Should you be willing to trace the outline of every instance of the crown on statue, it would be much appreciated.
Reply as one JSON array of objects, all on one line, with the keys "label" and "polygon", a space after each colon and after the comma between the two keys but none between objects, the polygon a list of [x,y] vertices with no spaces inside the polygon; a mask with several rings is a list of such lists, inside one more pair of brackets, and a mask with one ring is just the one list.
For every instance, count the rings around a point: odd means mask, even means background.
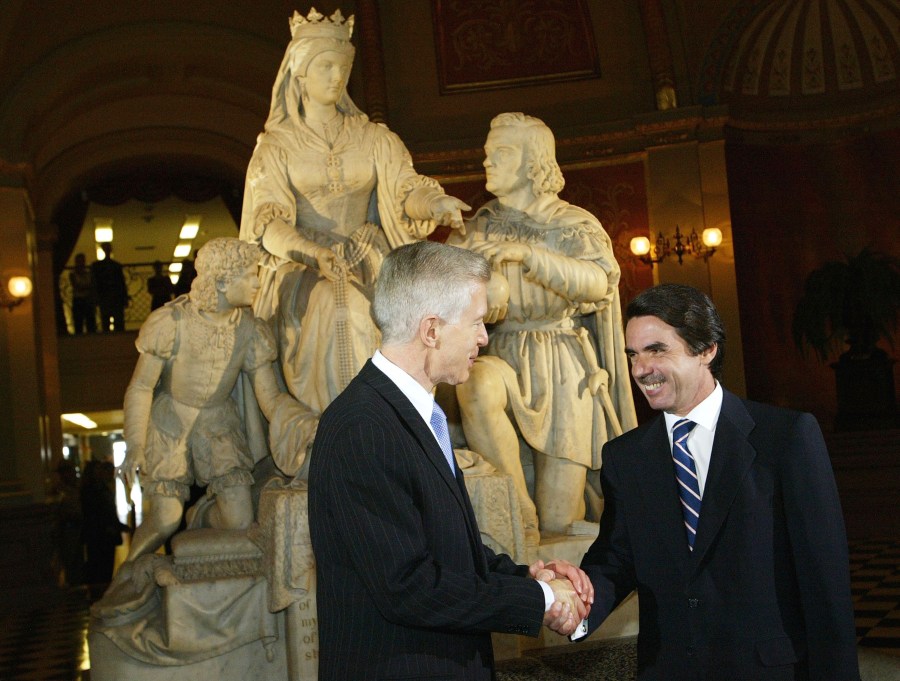
[{"label": "crown on statue", "polygon": [[312,7],[305,18],[295,10],[289,23],[293,40],[304,38],[330,38],[345,41],[350,41],[354,24],[354,16],[352,15],[345,20],[340,10],[336,10],[331,16],[327,18]]}]

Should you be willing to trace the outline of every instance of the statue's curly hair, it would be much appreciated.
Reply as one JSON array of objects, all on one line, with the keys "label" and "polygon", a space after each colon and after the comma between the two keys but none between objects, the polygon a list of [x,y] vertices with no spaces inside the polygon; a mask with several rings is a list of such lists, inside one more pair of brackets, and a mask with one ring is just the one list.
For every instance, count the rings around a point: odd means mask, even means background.
[{"label": "statue's curly hair", "polygon": [[532,182],[532,190],[536,197],[545,194],[557,194],[563,189],[565,182],[555,156],[555,138],[549,127],[541,119],[518,112],[508,112],[497,115],[491,122],[491,129],[502,127],[515,127],[521,130],[527,168],[527,176]]},{"label": "statue's curly hair", "polygon": [[262,253],[258,245],[230,237],[218,237],[210,240],[199,249],[195,262],[196,276],[191,285],[190,298],[199,309],[208,310],[215,309],[218,303],[218,291],[217,287],[220,282],[226,285],[243,274],[248,267],[259,263]]}]

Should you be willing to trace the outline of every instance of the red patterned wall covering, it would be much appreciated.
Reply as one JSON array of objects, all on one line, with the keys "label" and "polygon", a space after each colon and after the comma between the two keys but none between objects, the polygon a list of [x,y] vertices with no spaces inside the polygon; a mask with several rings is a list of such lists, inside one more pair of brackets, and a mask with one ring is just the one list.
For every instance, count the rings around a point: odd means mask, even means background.
[{"label": "red patterned wall covering", "polygon": [[865,244],[900,257],[900,194],[896,180],[900,176],[900,129],[830,144],[780,146],[753,146],[730,143],[726,149],[743,346],[748,397],[813,412],[826,430],[832,427],[836,406],[834,372],[810,355],[805,358],[792,342],[791,329],[793,314],[808,274],[827,261],[840,260],[843,253],[856,254]]},{"label": "red patterned wall covering", "polygon": [[649,235],[648,203],[643,162],[638,161],[619,165],[598,166],[575,169],[563,169],[566,183],[560,197],[587,210],[598,217],[612,240],[616,258],[621,268],[620,294],[623,307],[636,295],[653,284],[651,268],[639,261],[630,253],[629,244],[632,237]]},{"label": "red patterned wall covering", "polygon": [[586,2],[582,0],[543,0],[536,2],[519,0],[433,0],[432,6],[441,92],[449,92],[504,87],[530,82],[567,80],[599,76],[599,65],[593,27]]}]

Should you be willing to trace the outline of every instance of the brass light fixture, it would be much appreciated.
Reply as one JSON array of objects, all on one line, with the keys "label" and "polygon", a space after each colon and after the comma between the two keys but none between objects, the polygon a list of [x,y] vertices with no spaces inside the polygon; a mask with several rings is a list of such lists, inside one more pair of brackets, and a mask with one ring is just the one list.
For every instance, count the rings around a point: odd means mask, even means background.
[{"label": "brass light fixture", "polygon": [[4,286],[0,286],[0,305],[4,306],[10,311],[15,307],[19,305],[31,294],[33,287],[31,279],[27,276],[21,276],[18,275],[9,277],[4,276],[3,279],[7,281]]},{"label": "brass light fixture", "polygon": [[683,264],[683,256],[690,255],[708,261],[722,242],[722,233],[720,229],[713,227],[704,229],[701,237],[694,228],[689,235],[683,235],[680,231],[680,227],[676,225],[675,232],[671,240],[660,231],[654,245],[646,236],[634,237],[630,242],[630,250],[639,259],[646,264],[651,265],[662,262],[667,257],[671,255],[677,256],[679,265]]}]

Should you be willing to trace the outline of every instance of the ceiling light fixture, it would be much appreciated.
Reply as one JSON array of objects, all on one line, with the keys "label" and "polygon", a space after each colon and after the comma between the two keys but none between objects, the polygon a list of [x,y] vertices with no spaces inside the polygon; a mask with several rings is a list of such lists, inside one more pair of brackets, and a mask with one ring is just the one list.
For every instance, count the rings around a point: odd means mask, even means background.
[{"label": "ceiling light fixture", "polygon": [[113,235],[112,218],[94,218],[95,229],[94,230],[94,238],[96,243],[104,243],[113,241]]},{"label": "ceiling light fixture", "polygon": [[182,241],[189,241],[195,238],[199,231],[200,220],[201,216],[197,215],[187,215],[180,232],[179,239]]},{"label": "ceiling light fixture", "polygon": [[92,420],[83,413],[67,413],[62,415],[62,419],[67,421],[73,424],[89,430],[97,428],[97,423]]}]

